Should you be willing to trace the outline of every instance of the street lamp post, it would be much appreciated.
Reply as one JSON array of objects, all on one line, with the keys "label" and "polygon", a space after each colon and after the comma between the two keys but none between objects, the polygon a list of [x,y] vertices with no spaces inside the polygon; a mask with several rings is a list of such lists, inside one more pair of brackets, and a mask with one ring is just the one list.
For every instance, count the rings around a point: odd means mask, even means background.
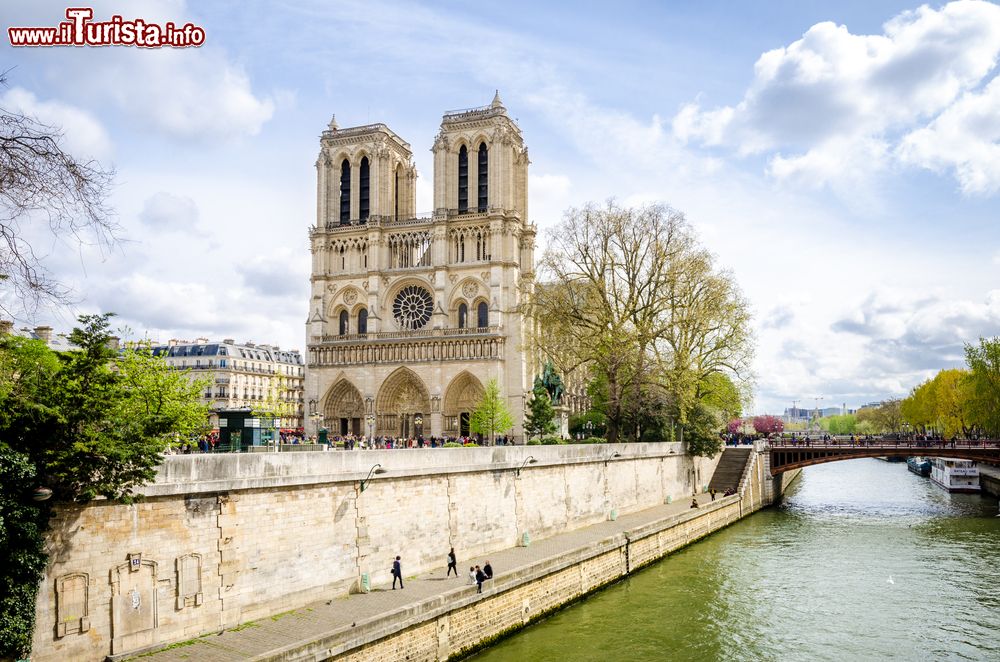
[{"label": "street lamp post", "polygon": [[376,416],[374,414],[370,414],[366,416],[366,421],[368,425],[368,429],[369,435],[368,433],[369,443],[370,443],[373,437],[373,428],[376,420]]},{"label": "street lamp post", "polygon": [[417,414],[414,418],[414,430],[415,436],[422,436],[422,427],[423,419],[421,415]]},{"label": "street lamp post", "polygon": [[587,433],[587,437],[592,437],[593,429],[594,429],[594,425],[592,421],[588,420],[584,425],[584,429],[585,429]]}]

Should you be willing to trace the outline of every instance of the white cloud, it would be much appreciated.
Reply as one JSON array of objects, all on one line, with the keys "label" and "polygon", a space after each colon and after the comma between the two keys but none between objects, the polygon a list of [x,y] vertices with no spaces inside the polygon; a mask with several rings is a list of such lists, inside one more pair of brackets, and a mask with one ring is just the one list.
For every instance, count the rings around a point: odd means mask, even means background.
[{"label": "white cloud", "polygon": [[249,78],[243,68],[229,61],[223,52],[209,47],[182,50],[161,49],[131,54],[131,58],[121,58],[117,64],[120,75],[106,90],[126,112],[151,127],[177,137],[188,139],[228,139],[243,135],[255,135],[274,113],[275,103],[271,98],[258,98],[252,91]]},{"label": "white cloud", "polygon": [[[187,140],[224,140],[257,133],[274,114],[277,99],[285,103],[294,103],[289,92],[276,92],[270,97],[254,92],[246,70],[224,50],[213,43],[214,35],[209,31],[205,47],[179,49],[169,48],[147,49],[129,47],[40,49],[30,54],[36,63],[47,63],[48,83],[65,98],[74,98],[93,106],[110,100],[132,120],[144,128]],[[126,7],[108,0],[98,0],[86,6],[94,8],[94,21],[106,20],[115,14],[163,24],[170,21],[182,26],[185,22],[202,23],[183,0],[135,0]],[[24,3],[9,8],[4,17],[8,25],[54,25],[64,19],[63,8],[42,7],[42,3]]]},{"label": "white cloud", "polygon": [[56,101],[44,101],[39,99],[32,93],[19,87],[15,87],[6,92],[0,99],[0,108],[35,118],[43,123],[56,128],[63,134],[63,142],[68,152],[79,159],[90,158],[101,160],[108,157],[113,149],[107,133],[101,123],[89,113],[71,105]]},{"label": "white cloud", "polygon": [[935,170],[953,169],[963,192],[969,194],[993,194],[1000,191],[1000,77],[994,79],[980,92],[968,92],[927,126],[907,135],[898,149],[902,161]]},{"label": "white cloud", "polygon": [[[927,133],[912,133],[902,154],[905,162],[933,168],[954,167],[965,191],[994,191],[1000,183],[1000,172],[990,150],[1000,122],[993,94],[971,95],[995,67],[1000,49],[1000,7],[987,2],[960,0],[936,10],[926,6],[904,12],[886,23],[880,35],[853,35],[846,27],[827,22],[815,24],[791,45],[766,52],[756,61],[753,81],[738,105],[705,110],[697,103],[685,105],[673,119],[673,133],[683,141],[736,148],[742,154],[771,154],[769,173],[779,179],[791,177],[827,184],[845,175],[856,177],[889,166],[901,134],[918,130],[931,120]],[[993,132],[983,135],[968,129],[962,133],[962,147],[972,148],[973,156],[961,157],[947,142],[955,125],[971,116],[984,120]]]},{"label": "white cloud", "polygon": [[147,226],[155,227],[158,231],[182,230],[196,227],[199,215],[197,205],[188,197],[174,195],[164,192],[158,192],[146,200],[139,215],[139,220]]}]

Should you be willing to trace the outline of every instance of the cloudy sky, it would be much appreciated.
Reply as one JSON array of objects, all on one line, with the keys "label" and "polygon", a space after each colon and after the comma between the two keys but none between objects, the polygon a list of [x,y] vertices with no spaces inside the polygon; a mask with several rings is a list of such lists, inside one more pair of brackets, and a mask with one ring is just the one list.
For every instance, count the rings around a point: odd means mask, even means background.
[{"label": "cloudy sky", "polygon": [[[432,142],[444,110],[488,104],[496,88],[522,128],[531,153],[531,216],[543,230],[553,226],[567,206],[614,197],[629,204],[662,200],[685,212],[721,265],[734,273],[754,307],[758,342],[755,411],[779,412],[796,400],[807,406],[855,405],[905,392],[939,368],[961,364],[963,342],[1000,333],[1000,5],[973,1],[919,6],[900,1],[638,2],[501,3],[307,0],[266,3],[102,0],[93,4],[98,19],[112,16],[199,24],[208,34],[205,46],[195,49],[78,48],[12,49],[3,35],[0,69],[11,69],[0,103],[63,127],[72,150],[98,158],[118,171],[113,201],[127,240],[109,254],[46,239],[42,245],[52,272],[74,285],[80,303],[67,309],[43,311],[35,321],[67,329],[77,312],[116,311],[124,324],[157,338],[233,337],[303,349],[309,266],[307,229],[315,217],[315,161],[320,133],[335,112],[341,127],[383,121],[412,144],[419,172],[418,211],[431,209]],[[4,3],[3,26],[58,24],[67,5],[31,0]]]}]

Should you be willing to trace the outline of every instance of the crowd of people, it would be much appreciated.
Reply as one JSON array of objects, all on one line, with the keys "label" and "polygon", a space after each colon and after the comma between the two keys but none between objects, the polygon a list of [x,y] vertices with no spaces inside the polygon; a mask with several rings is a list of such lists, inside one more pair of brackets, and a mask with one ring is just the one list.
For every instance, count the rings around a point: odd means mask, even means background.
[{"label": "crowd of people", "polygon": [[[490,445],[489,439],[481,435],[471,436],[453,436],[445,437],[431,436],[426,438],[422,435],[407,437],[396,437],[384,435],[370,437],[350,434],[343,436],[338,435],[329,437],[327,442],[331,448],[341,448],[345,450],[364,449],[435,448],[443,447],[448,443],[464,446],[471,445],[486,446]],[[506,435],[496,436],[495,445],[499,446],[512,444],[512,440]],[[319,443],[318,438],[314,436],[310,438],[310,443]]]}]

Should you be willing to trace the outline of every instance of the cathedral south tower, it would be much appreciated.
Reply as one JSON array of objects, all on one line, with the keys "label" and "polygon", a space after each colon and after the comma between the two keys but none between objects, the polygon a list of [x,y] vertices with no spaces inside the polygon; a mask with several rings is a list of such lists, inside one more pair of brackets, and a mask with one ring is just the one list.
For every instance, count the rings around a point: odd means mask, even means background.
[{"label": "cathedral south tower", "polygon": [[415,214],[416,173],[409,144],[382,123],[342,129],[334,122],[322,133],[317,169],[317,223],[310,233],[312,260],[312,290],[307,328],[308,360],[305,387],[312,432],[324,425],[333,435],[372,435],[399,438],[459,437],[470,434],[469,419],[489,380],[496,379],[516,426],[505,432],[522,444],[525,398],[531,387],[531,366],[523,349],[525,325],[520,304],[532,292],[535,230],[527,218],[528,155],[519,127],[512,121],[497,95],[489,106],[445,113],[434,143],[433,213]]}]

